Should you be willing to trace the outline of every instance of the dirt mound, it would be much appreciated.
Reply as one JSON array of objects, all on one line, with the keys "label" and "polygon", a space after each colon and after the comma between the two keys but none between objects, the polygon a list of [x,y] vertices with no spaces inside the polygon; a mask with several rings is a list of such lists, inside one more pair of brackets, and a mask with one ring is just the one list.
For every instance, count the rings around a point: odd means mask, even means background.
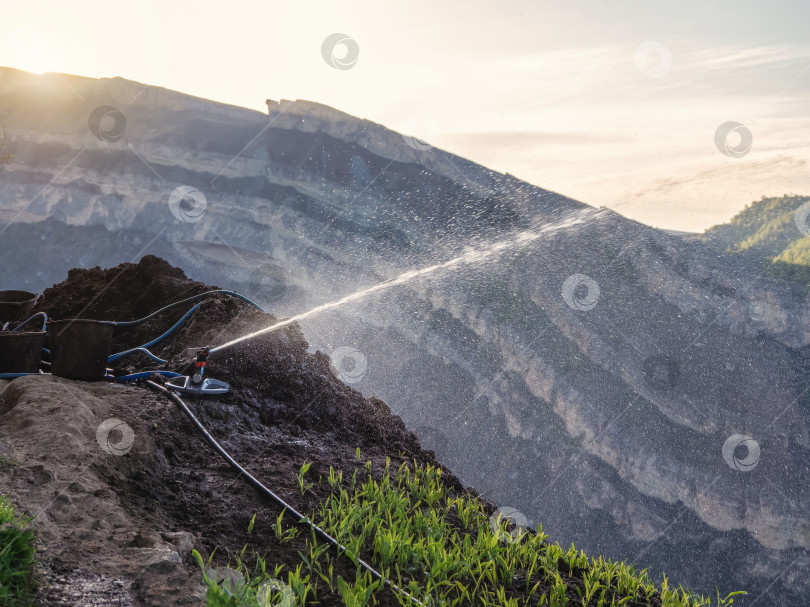
[{"label": "dirt mound", "polygon": [[[134,542],[142,528],[155,528],[128,500],[120,498],[110,487],[122,473],[122,464],[142,469],[152,468],[159,449],[142,428],[136,430],[125,460],[102,448],[107,420],[132,419],[128,409],[153,407],[156,395],[137,388],[117,384],[76,382],[48,376],[30,376],[17,379],[0,391],[0,452],[6,465],[0,479],[0,492],[10,494],[25,514],[32,517],[38,545],[39,574],[43,587],[37,600],[40,605],[89,605],[95,607],[141,604],[160,604],[159,596],[170,591],[175,593],[174,605],[199,605],[204,594],[195,571],[182,565],[194,538],[188,531],[185,550],[160,537],[150,544]],[[115,444],[126,438],[111,432],[107,436]],[[162,525],[156,528],[170,538],[173,529]]]},{"label": "dirt mound", "polygon": [[[171,605],[201,604],[199,570],[188,555],[192,545],[207,555],[217,549],[213,563],[223,566],[246,545],[268,555],[268,564],[297,563],[307,534],[295,541],[279,542],[272,526],[282,509],[255,491],[209,447],[193,425],[170,400],[139,383],[80,382],[46,376],[31,376],[0,384],[0,454],[16,463],[7,475],[0,475],[0,491],[8,492],[23,511],[34,517],[42,564],[39,605]],[[436,464],[433,452],[422,451],[416,438],[381,400],[366,398],[337,379],[325,354],[307,352],[308,345],[296,324],[211,355],[208,361],[212,376],[230,382],[233,391],[218,398],[183,397],[214,437],[248,470],[299,511],[312,513],[330,492],[324,480],[331,466],[349,478],[370,460],[370,475],[381,477],[388,457],[394,467],[407,460]],[[167,304],[212,288],[191,280],[159,258],[145,257],[141,262],[110,269],[71,270],[67,280],[45,291],[37,309],[56,319],[80,317],[119,321],[137,319]],[[149,349],[170,362],[160,367],[186,373],[192,360],[187,346],[214,345],[272,323],[277,319],[237,299],[220,294],[206,301],[173,335]],[[116,328],[113,351],[140,345],[168,330],[193,304],[186,304],[134,328]],[[156,368],[158,364],[138,355],[125,359],[113,370],[117,375]],[[316,486],[302,495],[295,477],[304,462],[312,462],[308,475]],[[445,481],[460,492],[464,489],[451,473],[445,470]],[[321,604],[340,604],[339,598],[324,590]],[[355,567],[346,561],[340,575],[353,580]],[[128,438],[130,448],[121,453],[115,449]],[[385,597],[381,605],[397,605],[395,597]],[[248,523],[256,513],[256,526],[248,534]]]},{"label": "dirt mound", "polygon": [[[418,455],[421,450],[415,437],[383,402],[368,398],[338,380],[331,370],[329,358],[320,352],[308,354],[308,345],[299,327],[294,324],[212,355],[209,360],[210,374],[232,384],[233,393],[217,400],[231,404],[241,403],[255,408],[265,421],[275,423],[293,423],[298,426],[334,432],[361,445],[369,441],[394,451]],[[126,321],[141,318],[166,305],[216,288],[188,279],[181,270],[154,256],[146,256],[137,264],[126,263],[111,269],[75,269],[70,271],[67,280],[44,291],[35,311],[45,311],[51,319],[88,318],[99,320]],[[279,320],[271,314],[261,312],[240,299],[225,295],[216,295],[204,301],[198,310],[168,338],[149,349],[170,363],[162,368],[188,374],[193,358],[187,348],[222,343],[230,339],[270,325]],[[113,353],[147,343],[167,330],[198,302],[188,302],[135,327],[118,327],[113,335]],[[157,364],[140,354],[121,359],[114,371],[118,375],[155,369]]]},{"label": "dirt mound", "polygon": [[38,311],[45,311],[54,319],[85,318],[125,321],[143,317],[160,307],[160,302],[168,302],[181,299],[212,288],[189,279],[181,269],[172,266],[161,258],[149,255],[143,257],[138,264],[125,263],[113,268],[71,269],[65,281],[45,290],[38,302]]}]

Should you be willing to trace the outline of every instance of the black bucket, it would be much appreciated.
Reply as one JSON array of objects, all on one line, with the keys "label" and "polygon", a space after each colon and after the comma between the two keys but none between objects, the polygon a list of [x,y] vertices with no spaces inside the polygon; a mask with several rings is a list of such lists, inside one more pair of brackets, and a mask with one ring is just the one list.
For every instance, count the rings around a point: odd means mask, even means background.
[{"label": "black bucket", "polygon": [[51,354],[51,371],[53,375],[72,379],[91,380],[103,379],[106,374],[107,363],[114,326],[113,322],[81,319],[50,321],[47,327],[48,337]]},{"label": "black bucket", "polygon": [[12,290],[4,290],[0,292],[0,326],[6,322],[21,321],[27,319],[31,314],[38,298],[37,294],[28,291]]},{"label": "black bucket", "polygon": [[40,366],[43,342],[45,335],[44,331],[27,332],[21,331],[17,332],[4,331],[0,333],[0,373],[37,373]]}]

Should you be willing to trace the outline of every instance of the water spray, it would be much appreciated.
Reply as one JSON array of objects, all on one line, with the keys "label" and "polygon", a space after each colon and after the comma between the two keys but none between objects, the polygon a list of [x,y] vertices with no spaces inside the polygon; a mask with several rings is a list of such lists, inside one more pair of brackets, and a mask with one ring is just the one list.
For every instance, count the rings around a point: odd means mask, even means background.
[{"label": "water spray", "polygon": [[406,271],[398,276],[363,290],[351,294],[338,300],[326,303],[262,329],[211,348],[208,352],[212,354],[264,334],[272,332],[296,322],[365,298],[373,294],[455,266],[477,263],[504,251],[524,246],[540,238],[549,232],[569,228],[582,223],[586,220],[597,217],[606,212],[589,210],[557,223],[546,225],[539,229],[519,232],[511,239],[499,241],[485,248],[470,250],[453,259],[417,270]]}]

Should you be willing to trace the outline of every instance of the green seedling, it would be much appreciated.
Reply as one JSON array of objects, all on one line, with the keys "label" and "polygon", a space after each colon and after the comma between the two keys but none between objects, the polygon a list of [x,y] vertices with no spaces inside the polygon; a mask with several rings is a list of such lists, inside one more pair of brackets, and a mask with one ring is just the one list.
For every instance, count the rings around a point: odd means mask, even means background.
[{"label": "green seedling", "polygon": [[[664,607],[731,607],[736,593],[710,600],[695,597],[681,588],[671,589],[667,580],[656,586],[645,570],[638,572],[626,563],[588,557],[572,545],[567,550],[550,541],[539,525],[535,531],[525,530],[511,541],[503,541],[505,520],[496,534],[492,529],[482,501],[452,492],[443,482],[440,470],[430,466],[404,463],[393,471],[388,460],[380,478],[372,476],[370,464],[365,464],[368,475],[358,475],[358,468],[344,488],[342,473],[331,468],[327,480],[332,491],[309,517],[344,547],[338,551],[313,531],[302,536],[298,528],[284,529],[282,512],[272,527],[279,543],[293,543],[298,552],[298,561],[289,564],[285,583],[295,597],[296,605],[339,604],[350,607],[372,605],[385,600],[381,593],[388,591],[359,565],[362,558],[424,605],[515,607],[526,605],[550,607],[624,607],[655,604]],[[256,564],[252,570],[247,567],[244,549],[235,560],[248,588],[254,589],[271,577],[261,556],[254,556]],[[255,607],[255,602],[237,596],[244,588],[229,589],[229,607]],[[302,494],[309,490],[304,478],[310,466],[304,463],[298,476]],[[357,572],[354,584],[335,572],[345,574],[347,564]],[[403,594],[395,595],[401,606],[415,607],[410,597]],[[210,590],[209,605],[219,605],[221,590]],[[280,580],[278,565],[271,579]],[[338,568],[337,559],[346,559]]]},{"label": "green seedling", "polygon": [[297,479],[298,485],[302,495],[311,489],[314,485],[311,483],[305,483],[304,477],[310,468],[312,464],[311,462],[305,462],[302,466],[299,472],[296,477]]},{"label": "green seedling", "polygon": [[343,475],[342,471],[335,471],[330,465],[329,475],[327,480],[330,486],[333,491],[338,491],[342,485]]},{"label": "green seedling", "polygon": [[294,527],[285,530],[282,521],[286,510],[282,510],[276,519],[276,522],[273,526],[274,532],[276,537],[281,544],[292,540],[298,536],[300,532],[300,530]]}]

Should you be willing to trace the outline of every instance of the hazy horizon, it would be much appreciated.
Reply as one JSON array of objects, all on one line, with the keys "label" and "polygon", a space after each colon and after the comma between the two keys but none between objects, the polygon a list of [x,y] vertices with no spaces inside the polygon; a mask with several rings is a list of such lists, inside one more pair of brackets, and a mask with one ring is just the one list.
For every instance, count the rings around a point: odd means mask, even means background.
[{"label": "hazy horizon", "polygon": [[[784,0],[768,7],[754,2],[688,1],[675,6],[649,6],[628,0],[605,5],[589,0],[565,3],[512,0],[496,9],[484,2],[464,3],[309,7],[274,4],[258,7],[237,0],[227,13],[213,3],[176,2],[170,6],[150,0],[121,15],[97,0],[84,0],[70,5],[14,6],[6,10],[5,44],[0,44],[0,65],[37,72],[59,72],[91,77],[121,77],[263,112],[265,99],[308,99],[422,138],[443,149],[594,206],[607,206],[629,217],[660,228],[695,231],[724,222],[752,201],[764,196],[810,192],[808,121],[803,109],[810,78],[810,48],[800,27],[810,8]],[[723,153],[717,143],[718,129],[727,122],[725,141],[732,153]],[[352,40],[331,42],[331,58],[324,44],[337,32]],[[751,138],[750,150],[739,138]]]}]

